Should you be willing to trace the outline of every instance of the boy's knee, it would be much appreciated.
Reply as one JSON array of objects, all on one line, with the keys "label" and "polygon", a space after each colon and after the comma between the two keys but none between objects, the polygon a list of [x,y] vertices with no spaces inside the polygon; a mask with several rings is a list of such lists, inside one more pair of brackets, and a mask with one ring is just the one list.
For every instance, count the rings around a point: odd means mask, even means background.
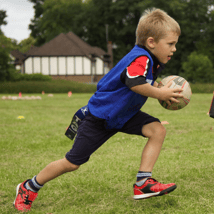
[{"label": "boy's knee", "polygon": [[70,167],[71,171],[75,171],[76,170],[81,166],[70,163],[72,165],[70,166],[71,168]]},{"label": "boy's knee", "polygon": [[166,135],[166,131],[165,127],[161,124],[160,125],[156,130],[156,134],[159,136],[165,137]]},{"label": "boy's knee", "polygon": [[164,138],[166,135],[166,130],[164,126],[160,123],[159,122],[155,122],[147,125],[144,126],[146,127],[143,127],[142,131],[143,135],[149,138],[153,137],[157,137],[160,138],[160,137]]},{"label": "boy's knee", "polygon": [[70,163],[69,171],[72,172],[70,171],[74,171],[78,169],[79,169],[79,167],[81,166]]},{"label": "boy's knee", "polygon": [[78,165],[76,165],[70,162],[65,158],[64,160],[65,162],[66,171],[69,172],[77,170],[80,166]]}]

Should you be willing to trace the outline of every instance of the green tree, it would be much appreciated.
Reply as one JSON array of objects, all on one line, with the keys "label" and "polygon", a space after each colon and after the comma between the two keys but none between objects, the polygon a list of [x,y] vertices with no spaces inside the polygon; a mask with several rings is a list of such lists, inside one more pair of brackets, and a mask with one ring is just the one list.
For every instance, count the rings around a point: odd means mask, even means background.
[{"label": "green tree", "polygon": [[19,46],[18,49],[20,52],[24,53],[28,51],[35,43],[35,39],[31,36],[30,37],[21,41],[18,45]]},{"label": "green tree", "polygon": [[[9,53],[5,48],[4,46],[0,46],[0,80],[4,80],[6,77],[6,73],[9,67],[8,61],[9,62],[10,60]],[[0,37],[1,39],[1,35]]]},{"label": "green tree", "polygon": [[7,18],[6,11],[4,10],[0,10],[0,34],[2,34],[1,27],[2,25],[6,25],[7,23],[7,21],[5,21],[6,16]]},{"label": "green tree", "polygon": [[6,41],[5,43],[6,38],[1,30],[1,26],[4,25],[8,24],[7,23],[4,19],[7,17],[6,12],[7,11],[1,10],[0,11],[0,81],[4,81],[6,79],[7,73],[9,66],[10,57],[9,56],[9,52],[6,46]]},{"label": "green tree", "polygon": [[108,26],[108,40],[117,45],[117,49],[114,49],[114,63],[118,62],[127,52],[131,50],[135,43],[135,32],[138,21],[142,12],[139,4],[143,0],[119,0],[115,1],[109,0],[90,0],[86,6],[82,16],[84,19],[82,23],[85,29],[84,35],[87,39],[87,42],[93,46],[98,46],[105,50],[107,46],[106,35],[106,26]]},{"label": "green tree", "polygon": [[144,9],[154,7],[162,9],[165,11],[178,22],[181,28],[181,35],[178,42],[176,46],[177,50],[174,55],[172,61],[168,62],[163,72],[164,75],[174,74],[178,75],[183,72],[182,63],[186,61],[188,56],[193,52],[197,50],[197,44],[200,43],[203,36],[203,30],[209,27],[208,26],[210,21],[208,15],[208,11],[209,7],[213,2],[213,0],[173,0],[169,1],[161,0],[145,0],[139,5]]},{"label": "green tree", "polygon": [[[6,37],[2,31],[1,32],[1,27],[0,29],[0,81],[4,81],[9,79],[10,73],[13,72],[13,65],[10,64],[11,60],[10,55],[10,51],[17,48],[17,44],[16,40],[11,39]],[[6,25],[7,23],[4,19],[7,17],[6,12],[7,11],[1,10],[0,11],[0,28],[2,24],[3,25]]]},{"label": "green tree", "polygon": [[13,50],[18,49],[19,45],[18,47],[17,40],[6,37],[3,33],[1,36],[0,34],[0,46],[5,48],[5,50],[9,51],[9,52]]},{"label": "green tree", "polygon": [[81,27],[79,24],[78,20],[78,16],[82,13],[82,0],[69,0],[71,1],[63,0],[57,0],[35,1],[31,1],[35,3],[36,10],[38,11],[35,15],[35,17],[33,21],[32,19],[32,24],[29,26],[32,31],[31,36],[32,36],[37,39],[35,45],[39,45],[39,46],[49,41],[61,33],[66,33],[70,31],[77,32]]},{"label": "green tree", "polygon": [[214,32],[214,10],[212,11],[211,11],[207,14],[209,19],[209,21],[208,23],[203,29],[201,38],[196,45],[197,47],[197,51],[203,54],[208,56],[211,61],[214,62],[214,36],[213,38]]},{"label": "green tree", "polygon": [[188,56],[187,61],[182,63],[182,67],[184,71],[184,75],[187,79],[188,81],[195,82],[203,82],[207,83],[212,82],[214,81],[214,77],[213,73],[214,73],[213,65],[211,61],[208,57],[208,56],[201,54],[196,53],[198,52],[193,52]]},{"label": "green tree", "polygon": [[31,36],[34,38],[36,38],[36,45],[41,45],[45,43],[45,38],[41,35],[40,30],[38,24],[40,20],[40,19],[42,16],[44,9],[43,10],[43,5],[45,0],[27,0],[34,4],[33,9],[34,7],[34,17],[31,21],[31,25],[30,23],[29,28],[31,31]]},{"label": "green tree", "polygon": [[0,34],[0,81],[2,81],[9,80],[11,73],[14,71],[13,66],[11,63],[10,52],[11,50],[16,49],[16,41],[12,40],[13,39],[8,38],[2,34],[1,36]]},{"label": "green tree", "polygon": [[182,63],[186,61],[188,56],[194,51],[200,51],[204,53],[208,51],[205,55],[209,56],[210,59],[214,60],[214,44],[213,39],[214,27],[214,17],[213,12],[209,12],[210,5],[213,5],[213,0],[172,0],[168,1],[162,0],[91,0],[84,1],[80,0],[29,0],[34,4],[35,12],[35,16],[30,26],[31,32],[31,36],[36,39],[35,45],[41,45],[49,41],[59,34],[72,31],[91,45],[100,47],[105,50],[107,46],[106,35],[106,28],[108,25],[108,40],[113,42],[118,47],[114,51],[114,63],[116,63],[135,45],[135,32],[140,16],[145,9],[153,7],[159,8],[164,10],[180,24],[182,33],[177,44],[177,50],[172,59],[167,65],[162,74],[178,74],[183,72]]},{"label": "green tree", "polygon": [[106,32],[106,27],[108,24],[108,40],[116,44],[118,48],[114,51],[115,61],[117,61],[125,55],[133,46],[135,42],[135,29],[142,12],[138,6],[141,0],[121,0],[117,1],[107,0],[90,0],[86,1],[78,0],[72,0],[68,1],[64,0],[45,0],[43,4],[39,1],[35,0],[29,0],[36,5],[38,9],[34,8],[39,11],[30,25],[31,34],[36,40],[35,45],[39,46],[49,41],[60,33],[65,33],[72,31],[91,45],[100,47],[105,50],[107,49]]},{"label": "green tree", "polygon": [[0,10],[0,27],[2,25],[6,25],[7,23],[7,21],[3,20],[7,17],[6,12],[5,10]]}]

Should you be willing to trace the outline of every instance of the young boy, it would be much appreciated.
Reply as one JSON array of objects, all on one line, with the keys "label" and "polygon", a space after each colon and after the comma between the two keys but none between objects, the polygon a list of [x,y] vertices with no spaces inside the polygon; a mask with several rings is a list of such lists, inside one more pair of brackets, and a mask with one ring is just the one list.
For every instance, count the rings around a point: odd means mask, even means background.
[{"label": "young boy", "polygon": [[151,177],[154,165],[159,155],[166,133],[165,129],[158,119],[145,113],[140,110],[146,101],[148,97],[166,101],[169,105],[171,101],[178,102],[176,98],[183,96],[179,93],[183,89],[170,89],[170,84],[161,88],[157,88],[156,78],[165,65],[171,58],[176,50],[175,46],[180,35],[180,28],[177,22],[163,11],[158,9],[154,9],[145,11],[138,24],[136,32],[136,44],[132,50],[118,62],[118,64],[106,75],[99,82],[95,94],[91,97],[85,110],[88,111],[87,115],[80,121],[75,141],[71,150],[66,154],[65,158],[51,163],[30,180],[27,180],[17,186],[17,192],[14,204],[15,208],[22,211],[26,211],[30,210],[32,202],[36,199],[38,192],[43,186],[47,182],[65,173],[77,170],[83,164],[89,160],[91,154],[95,151],[112,136],[118,132],[123,132],[129,134],[141,135],[149,139],[143,150],[139,171],[137,174],[137,180],[134,186],[134,199],[141,199],[166,194],[174,190],[177,186],[173,183],[167,184],[162,184]]}]

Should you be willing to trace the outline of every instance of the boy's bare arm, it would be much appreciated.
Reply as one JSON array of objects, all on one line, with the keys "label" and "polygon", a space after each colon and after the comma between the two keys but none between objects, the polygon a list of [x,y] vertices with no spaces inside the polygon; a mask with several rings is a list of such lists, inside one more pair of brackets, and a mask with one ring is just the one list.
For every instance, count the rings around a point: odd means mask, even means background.
[{"label": "boy's bare arm", "polygon": [[[136,93],[140,94],[147,97],[151,97],[157,99],[165,101],[169,106],[171,103],[170,101],[178,103],[180,102],[175,98],[181,97],[179,98],[183,97],[183,95],[178,93],[184,91],[180,88],[173,89],[169,88],[172,83],[173,82],[169,82],[168,84],[163,87],[159,88],[152,86],[149,83],[135,86],[130,89]],[[156,87],[156,84],[155,85]]]},{"label": "boy's bare arm", "polygon": [[153,85],[153,86],[157,88],[158,87],[158,83],[155,81]]}]

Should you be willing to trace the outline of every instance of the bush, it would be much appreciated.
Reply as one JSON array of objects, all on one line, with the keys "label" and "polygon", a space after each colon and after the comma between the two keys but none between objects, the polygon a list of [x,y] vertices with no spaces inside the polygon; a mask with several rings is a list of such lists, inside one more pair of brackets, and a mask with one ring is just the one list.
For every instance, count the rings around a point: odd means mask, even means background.
[{"label": "bush", "polygon": [[38,73],[36,74],[20,74],[20,80],[25,81],[51,81],[52,79],[52,77],[47,75],[43,75],[43,74]]},{"label": "bush", "polygon": [[194,93],[213,93],[214,91],[214,83],[205,83],[207,84],[203,83],[194,83],[196,84],[191,83],[190,86],[193,94]]},{"label": "bush", "polygon": [[[18,94],[19,92],[26,93],[42,93],[43,90],[46,93],[67,93],[72,90],[72,93],[94,93],[96,90],[96,85],[90,84],[80,83],[72,81],[60,80],[53,80],[48,82],[42,81],[30,81],[8,82],[4,82],[0,84],[0,93],[5,94]],[[197,83],[195,84],[191,83],[190,85],[193,93],[213,93],[214,89],[214,82],[213,84],[209,84]]]},{"label": "bush", "polygon": [[8,66],[8,68],[4,70],[2,69],[0,72],[0,80],[1,82],[8,81],[15,81],[19,80],[19,78],[20,74],[11,66]]},{"label": "bush", "polygon": [[181,75],[187,79],[189,81],[195,83],[193,82],[204,83],[213,83],[214,81],[214,70],[213,65],[210,59],[206,56],[202,54],[198,54],[197,52],[192,52],[189,56],[187,61],[182,64],[182,67],[184,71],[183,75],[182,73]]},{"label": "bush", "polygon": [[43,90],[46,93],[67,93],[72,90],[72,93],[94,93],[96,90],[96,85],[80,83],[72,81],[60,80],[53,80],[51,81],[28,81],[8,82],[3,82],[0,86],[0,93],[9,94],[16,94],[20,92],[25,93],[42,93]]},{"label": "bush", "polygon": [[0,47],[0,81],[4,81],[7,80],[7,72],[10,67],[9,62],[10,58],[9,57],[9,51],[3,47],[1,45]]},{"label": "bush", "polygon": [[9,81],[13,82],[22,81],[51,81],[53,77],[45,75],[39,73],[35,74],[22,74],[18,71],[11,67],[10,67],[6,70],[8,71],[2,72],[0,74],[0,81]]}]

